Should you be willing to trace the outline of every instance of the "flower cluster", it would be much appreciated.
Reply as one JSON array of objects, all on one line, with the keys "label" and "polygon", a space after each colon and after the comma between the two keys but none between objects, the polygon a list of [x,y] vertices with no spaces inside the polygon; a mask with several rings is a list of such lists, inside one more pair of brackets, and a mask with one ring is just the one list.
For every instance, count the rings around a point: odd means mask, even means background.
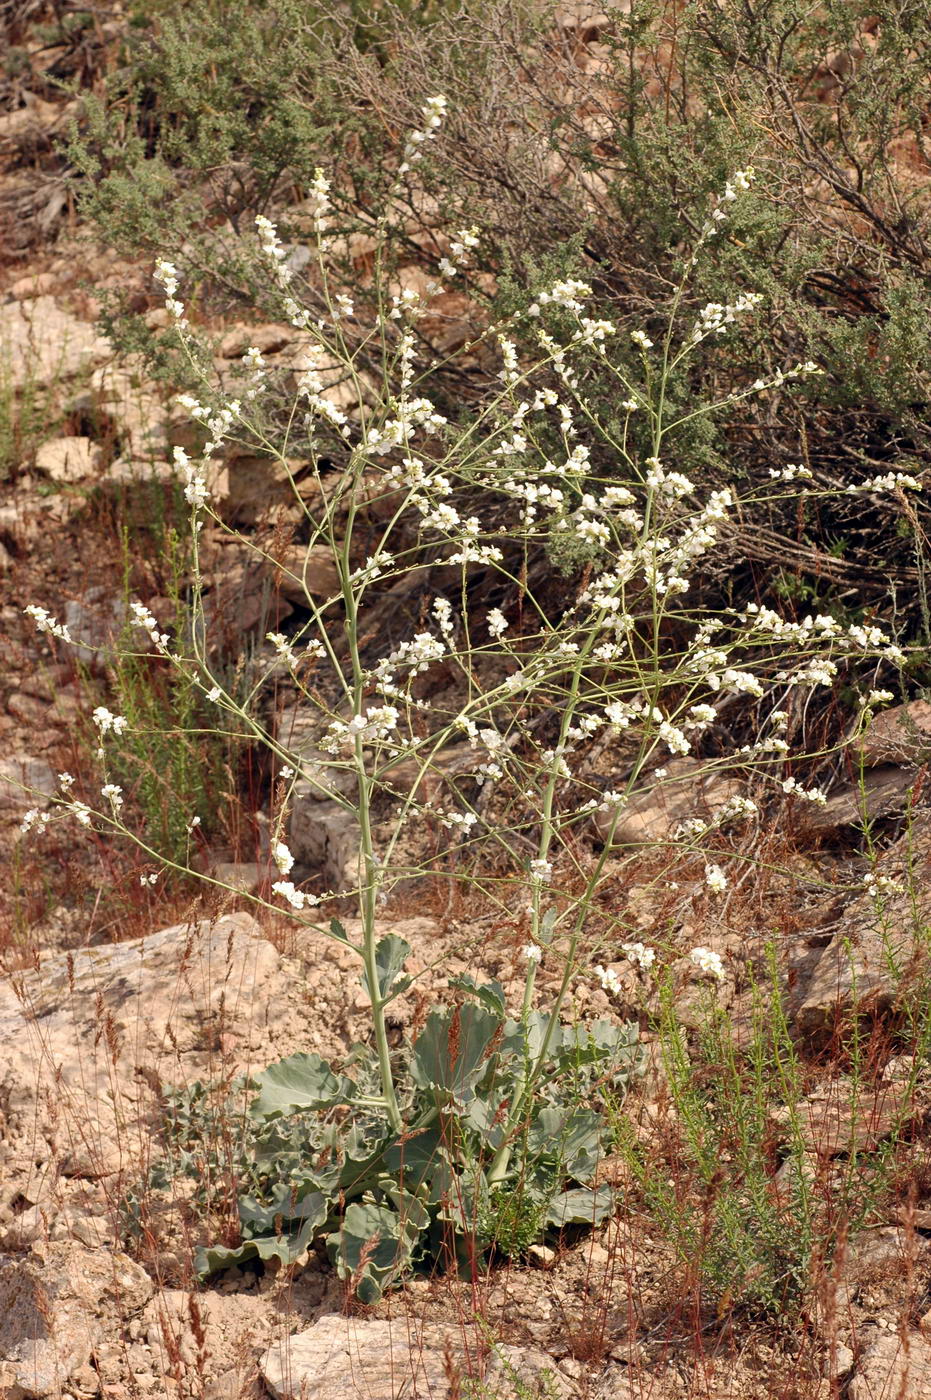
[{"label": "flower cluster", "polygon": [[448,103],[445,96],[438,95],[428,99],[422,110],[423,126],[411,132],[405,145],[401,162],[398,168],[399,177],[408,174],[413,166],[421,160],[426,143],[435,139],[438,131],[446,115]]},{"label": "flower cluster", "polygon": [[38,631],[55,637],[68,643],[74,642],[66,625],[59,623],[45,608],[35,605],[28,605],[23,610],[26,615],[32,618]]}]

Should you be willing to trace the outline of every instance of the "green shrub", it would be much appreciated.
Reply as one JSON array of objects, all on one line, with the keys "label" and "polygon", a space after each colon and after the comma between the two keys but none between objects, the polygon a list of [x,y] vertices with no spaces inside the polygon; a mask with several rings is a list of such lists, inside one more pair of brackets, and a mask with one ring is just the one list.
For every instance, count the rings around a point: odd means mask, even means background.
[{"label": "green shrub", "polygon": [[[272,289],[251,260],[251,215],[281,204],[282,237],[306,240],[296,209],[318,164],[333,174],[339,232],[368,227],[387,185],[386,158],[415,119],[424,91],[442,91],[450,101],[449,127],[420,175],[435,202],[424,220],[414,184],[401,186],[389,259],[423,260],[435,232],[479,223],[484,233],[468,285],[479,305],[489,292],[479,273],[496,274],[495,315],[559,275],[581,275],[594,286],[599,311],[625,328],[663,326],[683,277],[683,230],[696,230],[708,200],[732,169],[755,165],[760,196],[740,208],[724,236],[700,249],[680,309],[726,300],[735,285],[762,292],[766,309],[753,327],[668,379],[669,404],[684,411],[674,444],[678,466],[709,484],[757,485],[787,461],[803,461],[824,485],[857,484],[881,469],[914,473],[927,467],[931,202],[920,177],[931,43],[918,0],[831,0],[814,8],[793,0],[743,6],[636,0],[595,30],[596,47],[561,32],[544,5],[379,5],[377,43],[355,7],[323,3],[309,20],[296,0],[270,0],[262,6],[174,7],[140,13],[125,67],[101,103],[92,103],[75,151],[84,208],[108,240],[159,252],[185,246],[185,265],[205,294],[257,299],[266,314],[276,306]],[[775,575],[786,588],[819,589],[823,605],[856,592],[860,608],[887,611],[889,579],[897,583],[898,626],[921,636],[926,628],[917,601],[925,570],[918,516],[902,499],[839,494],[815,508],[755,507],[722,544],[722,602],[769,594]],[[494,384],[494,372],[474,365],[466,379],[440,367],[429,372],[430,394],[462,415],[476,411]],[[827,373],[795,396],[743,396],[749,383],[813,358]],[[618,425],[615,383],[592,368],[586,394],[608,429]],[[687,417],[689,404],[735,395],[716,419]],[[557,563],[570,570],[580,563],[562,541],[550,543]],[[349,262],[343,269],[360,306],[369,294]]]}]

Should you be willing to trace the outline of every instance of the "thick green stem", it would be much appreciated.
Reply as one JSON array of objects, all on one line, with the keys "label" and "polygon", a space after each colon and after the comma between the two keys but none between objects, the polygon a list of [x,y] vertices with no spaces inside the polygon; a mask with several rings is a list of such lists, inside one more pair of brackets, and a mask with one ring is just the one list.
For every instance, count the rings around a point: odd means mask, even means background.
[{"label": "thick green stem", "polygon": [[383,1095],[392,1130],[400,1132],[403,1126],[394,1086],[390,1048],[388,1041],[384,1010],[385,1003],[380,994],[376,958],[377,930],[377,896],[379,880],[378,864],[373,845],[370,814],[370,779],[362,773],[362,739],[356,738],[356,748],[359,765],[359,795],[360,853],[362,868],[361,897],[360,901],[363,926],[363,941],[362,954],[366,986],[371,1000],[373,1025]]}]

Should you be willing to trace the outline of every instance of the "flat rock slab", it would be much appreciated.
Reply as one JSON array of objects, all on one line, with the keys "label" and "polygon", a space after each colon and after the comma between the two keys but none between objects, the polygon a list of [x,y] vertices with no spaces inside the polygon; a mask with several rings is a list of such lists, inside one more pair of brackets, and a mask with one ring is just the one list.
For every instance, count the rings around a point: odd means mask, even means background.
[{"label": "flat rock slab", "polygon": [[692,758],[672,758],[665,766],[665,777],[661,780],[647,779],[648,785],[636,791],[619,807],[606,807],[593,814],[592,824],[598,839],[618,846],[644,844],[669,839],[677,826],[689,818],[695,817],[710,820],[716,811],[741,792],[740,784],[708,763]]},{"label": "flat rock slab", "polygon": [[901,1336],[895,1332],[880,1332],[863,1347],[856,1370],[848,1391],[849,1400],[926,1400],[931,1393],[931,1347],[918,1332],[911,1330]]},{"label": "flat rock slab", "polygon": [[52,296],[42,295],[26,300],[0,305],[0,351],[8,360],[13,388],[18,389],[28,384],[49,387],[82,371],[90,370],[111,356],[112,348],[108,340],[99,333],[93,324],[79,319],[60,306]]},{"label": "flat rock slab", "polygon": [[797,1107],[798,1130],[805,1148],[819,1157],[830,1157],[855,1151],[873,1150],[882,1139],[903,1126],[913,1114],[912,1098],[905,1084],[883,1084],[876,1088],[865,1085],[855,1086],[847,1079],[830,1084],[821,1094],[808,1096]]},{"label": "flat rock slab", "polygon": [[0,759],[0,813],[11,812],[19,816],[26,808],[47,806],[49,798],[55,793],[58,784],[55,772],[45,760],[24,754],[16,754]]},{"label": "flat rock slab", "polygon": [[893,876],[900,889],[879,897],[866,893],[846,905],[827,946],[810,949],[794,961],[790,1010],[795,1029],[803,1037],[831,1036],[838,1020],[856,1006],[861,1012],[878,1015],[888,1012],[925,966],[929,944],[926,931],[931,915],[931,828],[924,814],[914,821],[911,835],[903,838],[885,854],[882,873]]},{"label": "flat rock slab", "polygon": [[857,746],[866,764],[873,765],[894,763],[905,764],[916,764],[926,761],[931,751],[931,703],[924,700],[915,700],[877,714]]},{"label": "flat rock slab", "polygon": [[47,1138],[81,1176],[102,1175],[120,1166],[120,1153],[111,1144],[122,1144],[124,1160],[132,1155],[148,1134],[146,1123],[157,1087],[218,1073],[224,1047],[248,1046],[261,1017],[273,1016],[275,1004],[284,1004],[287,978],[279,968],[280,956],[248,914],[238,913],[163,929],[145,938],[55,955],[0,982],[0,1179],[35,1165],[37,1130]]},{"label": "flat rock slab", "polygon": [[60,1242],[38,1246],[25,1258],[0,1257],[0,1394],[22,1400],[60,1395],[72,1375],[89,1361],[93,1348],[106,1329],[141,1309],[155,1290],[146,1272],[125,1254]]},{"label": "flat rock slab", "polygon": [[63,483],[82,481],[99,473],[104,459],[104,450],[87,436],[72,436],[47,440],[36,449],[35,468],[54,480]]},{"label": "flat rock slab", "polygon": [[570,1382],[556,1368],[553,1359],[536,1350],[505,1345],[487,1351],[478,1332],[468,1325],[443,1327],[432,1325],[420,1327],[405,1317],[395,1322],[333,1315],[322,1316],[312,1328],[274,1343],[261,1362],[261,1374],[275,1400],[393,1400],[402,1395],[408,1400],[440,1400],[462,1394],[462,1383],[470,1378],[483,1382],[483,1394],[493,1395],[499,1400],[544,1395],[556,1400],[568,1400],[575,1392]]}]

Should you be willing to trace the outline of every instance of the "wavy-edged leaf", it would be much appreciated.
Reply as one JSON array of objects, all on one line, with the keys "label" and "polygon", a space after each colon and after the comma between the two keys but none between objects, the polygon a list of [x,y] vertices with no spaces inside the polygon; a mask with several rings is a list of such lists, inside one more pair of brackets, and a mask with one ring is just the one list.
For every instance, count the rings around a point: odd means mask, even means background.
[{"label": "wavy-edged leaf", "polygon": [[576,1188],[561,1193],[551,1199],[547,1207],[545,1222],[558,1229],[570,1224],[598,1225],[614,1211],[615,1194],[611,1186],[604,1184],[596,1188]]},{"label": "wavy-edged leaf", "polygon": [[440,1127],[434,1125],[419,1132],[415,1132],[398,1139],[385,1149],[383,1156],[384,1168],[407,1191],[416,1190],[423,1182],[431,1179],[446,1159],[443,1147],[445,1136]]},{"label": "wavy-edged leaf", "polygon": [[265,1261],[277,1257],[284,1265],[293,1264],[309,1246],[321,1222],[315,1223],[313,1219],[307,1219],[299,1231],[289,1234],[262,1236],[244,1241],[238,1247],[230,1248],[219,1246],[197,1249],[195,1256],[195,1267],[198,1278],[202,1280],[215,1273],[257,1258]]},{"label": "wavy-edged leaf", "polygon": [[263,1121],[302,1112],[326,1109],[336,1104],[350,1101],[354,1093],[352,1081],[334,1074],[328,1062],[315,1053],[300,1052],[269,1066],[253,1080],[260,1093],[250,1108],[250,1115]]},{"label": "wavy-edged leaf", "polygon": [[411,1071],[416,1084],[451,1098],[457,1105],[466,1106],[474,1097],[475,1087],[484,1073],[487,1059],[497,1042],[502,1027],[500,1017],[483,1007],[468,1003],[447,1012],[431,1012],[414,1046],[411,1062]]},{"label": "wavy-edged leaf", "polygon": [[539,924],[537,935],[541,944],[546,948],[552,941],[558,916],[558,910],[554,905],[545,911]]},{"label": "wavy-edged leaf", "polygon": [[279,1182],[273,1191],[269,1203],[265,1206],[249,1195],[239,1199],[239,1213],[241,1224],[253,1237],[275,1232],[277,1223],[287,1221],[310,1222],[315,1229],[321,1226],[327,1218],[328,1206],[325,1196],[317,1190],[310,1190],[298,1195],[300,1188],[292,1183]]},{"label": "wavy-edged leaf", "polygon": [[495,981],[479,984],[468,972],[450,978],[450,987],[465,991],[476,997],[477,1001],[500,1018],[505,1018],[506,1004],[503,988],[499,982]]},{"label": "wavy-edged leaf", "polygon": [[386,1287],[399,1280],[409,1265],[414,1245],[419,1237],[420,1229],[412,1224],[409,1228],[397,1212],[385,1206],[355,1202],[347,1207],[340,1229],[327,1236],[328,1253],[335,1263],[339,1277],[351,1281],[361,1302],[368,1304],[377,1303]]},{"label": "wavy-edged leaf", "polygon": [[398,996],[409,987],[413,978],[409,976],[400,977],[406,961],[411,952],[411,945],[404,939],[394,934],[388,934],[379,941],[375,949],[375,959],[379,998],[384,1002],[391,996]]}]

